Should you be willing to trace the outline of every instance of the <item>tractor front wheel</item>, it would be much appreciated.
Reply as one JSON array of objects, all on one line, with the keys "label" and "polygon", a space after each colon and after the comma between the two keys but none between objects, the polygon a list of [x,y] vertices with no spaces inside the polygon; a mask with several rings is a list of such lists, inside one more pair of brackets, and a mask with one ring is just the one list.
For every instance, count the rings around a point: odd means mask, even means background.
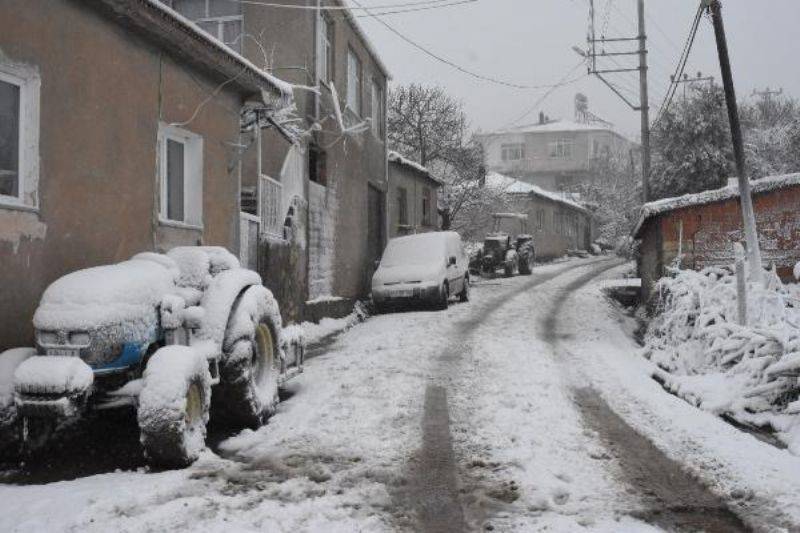
[{"label": "tractor front wheel", "polygon": [[206,426],[209,416],[211,389],[211,378],[206,358],[189,347],[173,345],[159,349],[149,360],[143,376],[143,387],[139,397],[139,406],[137,414],[143,448],[149,462],[154,465],[167,468],[178,468],[187,466],[196,460],[205,446]]}]

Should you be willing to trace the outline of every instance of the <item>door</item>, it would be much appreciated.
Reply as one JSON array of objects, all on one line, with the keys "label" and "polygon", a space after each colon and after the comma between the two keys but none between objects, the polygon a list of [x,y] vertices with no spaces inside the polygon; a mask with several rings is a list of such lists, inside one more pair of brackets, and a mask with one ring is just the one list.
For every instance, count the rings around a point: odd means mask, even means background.
[{"label": "door", "polygon": [[366,269],[368,276],[368,286],[375,269],[375,262],[380,259],[385,246],[384,232],[385,216],[385,194],[374,186],[368,185],[368,209],[367,255],[368,265]]}]

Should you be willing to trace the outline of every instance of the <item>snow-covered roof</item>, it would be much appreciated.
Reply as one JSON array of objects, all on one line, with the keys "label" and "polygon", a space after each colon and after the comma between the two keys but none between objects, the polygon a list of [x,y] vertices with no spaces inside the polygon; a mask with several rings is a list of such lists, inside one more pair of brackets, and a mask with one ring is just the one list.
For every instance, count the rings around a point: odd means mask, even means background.
[{"label": "snow-covered roof", "polygon": [[500,189],[510,194],[533,195],[588,213],[588,209],[583,205],[571,199],[567,198],[560,193],[546,190],[535,185],[521,181],[517,179],[494,172],[489,172],[486,176],[486,186],[490,188]]},{"label": "snow-covered roof", "polygon": [[424,166],[417,162],[407,158],[398,152],[394,151],[389,151],[388,156],[389,161],[411,168],[424,175],[441,186],[445,183],[442,180],[434,175]]},{"label": "snow-covered roof", "polygon": [[534,123],[487,133],[487,135],[517,133],[537,133],[560,132],[593,131],[603,131],[618,135],[614,130],[607,126],[599,124],[591,124],[578,122],[567,120],[555,120],[542,123]]},{"label": "snow-covered roof", "polygon": [[[638,237],[643,226],[648,219],[661,214],[679,209],[719,202],[739,197],[739,189],[735,183],[722,188],[670,198],[663,199],[647,203],[642,206],[638,222],[633,232],[634,237]],[[751,191],[754,195],[781,189],[791,186],[800,185],[800,173],[789,174],[769,177],[751,181]]]},{"label": "snow-covered roof", "polygon": [[[280,79],[259,67],[217,39],[202,30],[198,25],[158,0],[100,0],[117,14],[133,22],[134,27],[149,34],[168,49],[176,49],[188,54],[194,61],[222,71],[223,75],[229,76],[231,69],[243,75],[236,77],[236,83],[244,84],[249,80],[278,94],[280,101],[278,107],[290,106],[293,99],[293,85]],[[208,61],[193,54],[198,50],[188,46],[195,43],[199,44],[214,56],[214,61]],[[173,36],[168,33],[172,28],[181,34]]]}]

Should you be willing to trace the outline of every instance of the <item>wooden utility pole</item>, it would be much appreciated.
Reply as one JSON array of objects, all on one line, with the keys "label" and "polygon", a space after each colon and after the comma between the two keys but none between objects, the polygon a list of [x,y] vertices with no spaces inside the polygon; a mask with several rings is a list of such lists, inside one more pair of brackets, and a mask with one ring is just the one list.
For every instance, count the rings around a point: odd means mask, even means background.
[{"label": "wooden utility pole", "polygon": [[639,69],[640,85],[641,142],[642,144],[642,183],[643,199],[645,203],[649,200],[649,176],[651,163],[650,142],[649,106],[648,87],[648,73],[645,22],[644,0],[638,0],[637,6],[638,10]]},{"label": "wooden utility pole", "polygon": [[751,280],[762,280],[762,265],[749,180],[746,172],[743,140],[726,37],[722,15],[722,9],[720,0],[704,0],[712,19],[715,35],[723,85],[725,94],[736,165],[743,222]]}]

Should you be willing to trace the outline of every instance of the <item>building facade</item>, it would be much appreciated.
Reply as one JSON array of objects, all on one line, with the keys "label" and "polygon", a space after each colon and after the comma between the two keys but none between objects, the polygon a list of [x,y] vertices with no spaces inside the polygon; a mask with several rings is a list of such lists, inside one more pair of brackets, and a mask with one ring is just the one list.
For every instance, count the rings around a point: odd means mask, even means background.
[{"label": "building facade", "polygon": [[[537,260],[549,260],[564,256],[570,250],[589,250],[593,237],[593,214],[589,209],[560,193],[555,193],[516,179],[496,173],[489,173],[486,179],[486,186],[504,192],[508,199],[505,207],[508,211],[529,215],[524,228],[519,227],[520,222],[516,220],[507,220],[503,222],[508,226],[499,229],[510,234],[527,233],[533,236],[534,246]],[[492,229],[487,223],[486,233]]]},{"label": "building facade", "polygon": [[598,160],[620,154],[626,154],[635,147],[622,136],[607,127],[594,124],[565,121],[551,121],[541,115],[538,123],[513,129],[476,135],[484,149],[488,170],[507,175],[551,191],[573,190],[579,184],[595,181],[603,177],[595,175],[594,166]]},{"label": "building facade", "polygon": [[[737,242],[744,242],[738,187],[733,183],[725,188],[656,201],[645,205],[633,236],[640,240],[639,274],[642,280],[642,301],[651,300],[656,282],[667,273],[667,268],[674,263],[680,253],[680,267],[699,270],[709,266],[731,266],[735,260],[733,245]],[[800,260],[800,174],[766,178],[752,182],[754,209],[763,262],[766,267],[774,265],[779,276],[785,280],[792,279],[793,266]]]},{"label": "building facade", "polygon": [[239,56],[224,50],[197,29],[155,3],[136,0],[99,0],[91,3],[62,0],[12,0],[0,3],[0,266],[0,350],[16,345],[32,345],[31,317],[46,286],[59,277],[77,269],[124,260],[141,251],[165,251],[177,245],[216,244],[235,252],[239,247],[239,222],[241,110],[247,103],[274,111],[292,100],[286,86]]},{"label": "building facade", "polygon": [[[295,111],[287,122],[260,120],[256,138],[249,138],[243,160],[243,206],[249,226],[249,265],[258,269],[268,286],[277,296],[286,319],[293,320],[348,312],[354,300],[367,294],[374,261],[383,251],[386,235],[387,156],[385,118],[388,71],[348,10],[287,9],[227,0],[163,0],[225,43],[241,51],[249,60],[295,85]],[[340,0],[324,0],[320,6],[345,7]],[[308,7],[306,0],[285,0],[282,4]]]},{"label": "building facade", "polygon": [[404,157],[396,152],[389,152],[389,187],[387,203],[389,226],[389,238],[412,234],[434,231],[438,231],[440,227],[438,208],[438,197],[442,182],[424,167]]}]

